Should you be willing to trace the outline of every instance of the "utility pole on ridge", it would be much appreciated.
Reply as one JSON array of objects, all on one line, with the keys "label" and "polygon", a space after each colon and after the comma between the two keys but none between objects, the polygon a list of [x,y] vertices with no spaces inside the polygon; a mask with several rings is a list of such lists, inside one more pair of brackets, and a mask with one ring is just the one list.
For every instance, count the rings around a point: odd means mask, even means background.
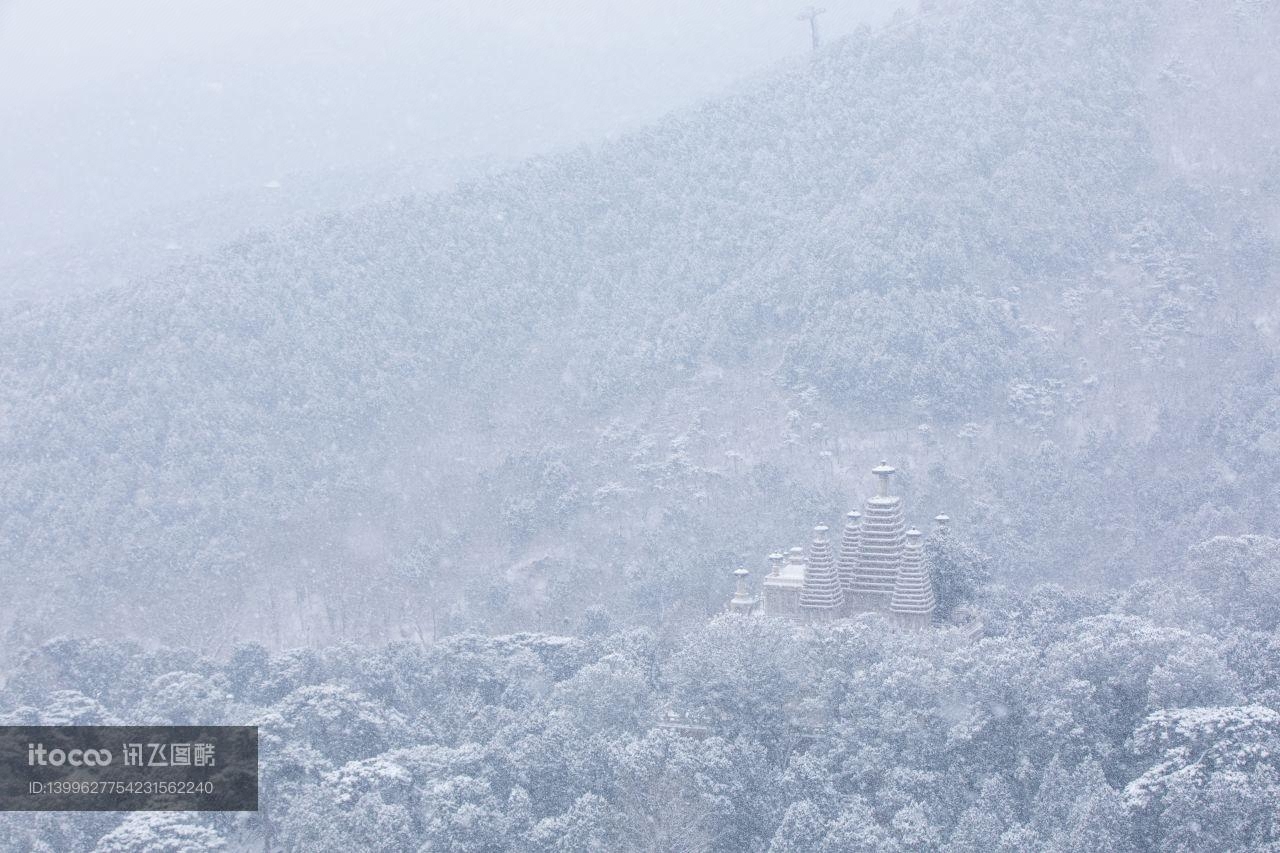
[{"label": "utility pole on ridge", "polygon": [[797,20],[806,20],[810,22],[811,31],[812,49],[816,51],[820,46],[820,37],[817,18],[828,10],[813,6],[809,6],[806,10],[797,16]]}]

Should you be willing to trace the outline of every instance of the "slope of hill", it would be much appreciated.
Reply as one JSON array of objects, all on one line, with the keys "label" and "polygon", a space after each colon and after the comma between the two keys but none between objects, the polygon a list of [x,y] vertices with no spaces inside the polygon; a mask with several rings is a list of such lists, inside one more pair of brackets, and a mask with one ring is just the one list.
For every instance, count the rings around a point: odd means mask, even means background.
[{"label": "slope of hill", "polygon": [[[1149,568],[1202,533],[1271,530],[1263,489],[1275,464],[1273,299],[1277,215],[1274,147],[1251,172],[1250,196],[1170,164],[1151,142],[1154,124],[1185,102],[1173,89],[1149,94],[1169,60],[1168,16],[1192,14],[1178,2],[1116,6],[1092,0],[979,0],[834,43],[802,66],[598,148],[534,161],[442,194],[414,197],[261,234],[110,292],[7,311],[0,326],[0,558],[30,608],[9,617],[16,637],[72,626],[213,642],[244,633],[288,643],[334,633],[384,635],[423,621],[513,627],[578,616],[593,601],[635,620],[660,621],[718,606],[728,565],[770,551],[848,500],[875,454],[900,459],[916,506],[948,509],[1016,575],[1092,581]],[[1274,10],[1243,2],[1210,11],[1254,33],[1277,30]],[[1244,393],[1226,379],[1248,375]]]},{"label": "slope of hill", "polygon": [[58,243],[0,247],[0,298],[7,302],[63,298],[150,276],[191,255],[208,253],[247,234],[276,229],[332,211],[346,210],[416,192],[434,192],[448,188],[464,177],[483,174],[497,167],[494,161],[477,159],[414,160],[400,156],[372,168],[281,175],[279,180],[262,181],[214,194],[177,201],[123,218],[103,213],[92,232],[69,235]]}]

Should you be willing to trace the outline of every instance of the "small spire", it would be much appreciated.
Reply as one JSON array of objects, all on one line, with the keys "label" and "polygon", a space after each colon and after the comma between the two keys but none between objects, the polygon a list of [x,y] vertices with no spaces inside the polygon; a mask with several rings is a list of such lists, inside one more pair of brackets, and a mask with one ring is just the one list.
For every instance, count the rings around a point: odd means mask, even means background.
[{"label": "small spire", "polygon": [[827,538],[828,527],[820,523],[813,528],[814,536],[809,552],[799,606],[812,618],[824,620],[832,618],[843,604],[842,588],[835,564],[831,545]]},{"label": "small spire", "polygon": [[882,460],[879,466],[872,469],[872,473],[876,475],[879,479],[877,497],[889,497],[889,482],[890,478],[897,470],[893,467],[888,465],[887,461]]},{"label": "small spire", "polygon": [[858,555],[860,545],[862,513],[857,510],[851,510],[845,515],[846,521],[841,537],[837,561],[837,573],[840,578],[842,589],[847,593],[851,593],[855,575],[857,571]]},{"label": "small spire", "polygon": [[934,519],[937,532],[942,532],[946,530],[951,520],[949,515],[940,512]]},{"label": "small spire", "polygon": [[735,594],[730,602],[730,609],[735,612],[745,613],[749,614],[754,609],[756,601],[751,595],[747,587],[747,578],[750,573],[745,567],[740,567],[733,572],[736,582]]},{"label": "small spire", "polygon": [[891,598],[890,609],[900,623],[913,628],[922,628],[931,623],[936,606],[936,601],[931,579],[925,565],[921,544],[923,534],[914,527],[905,532],[906,542],[902,554],[901,564],[894,586]]},{"label": "small spire", "polygon": [[770,564],[770,576],[776,577],[780,574],[785,558],[783,554],[779,552],[773,552],[768,557]]}]

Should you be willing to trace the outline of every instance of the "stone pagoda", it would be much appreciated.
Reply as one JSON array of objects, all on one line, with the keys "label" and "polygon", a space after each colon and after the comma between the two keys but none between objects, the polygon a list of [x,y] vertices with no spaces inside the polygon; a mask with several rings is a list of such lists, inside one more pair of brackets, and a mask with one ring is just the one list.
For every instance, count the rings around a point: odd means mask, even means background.
[{"label": "stone pagoda", "polygon": [[[737,571],[738,589],[729,607],[735,612],[773,616],[806,623],[830,622],[870,612],[882,612],[904,628],[919,629],[931,625],[936,605],[933,583],[923,557],[923,534],[906,526],[901,498],[891,494],[891,478],[896,469],[883,462],[871,471],[878,479],[876,494],[867,499],[861,511],[848,512],[835,549],[824,524],[817,525],[807,555],[801,547],[793,547],[785,559],[781,553],[770,554],[770,570],[762,584],[762,594],[758,600],[746,591],[744,568]],[[946,524],[939,516],[939,527]]]}]

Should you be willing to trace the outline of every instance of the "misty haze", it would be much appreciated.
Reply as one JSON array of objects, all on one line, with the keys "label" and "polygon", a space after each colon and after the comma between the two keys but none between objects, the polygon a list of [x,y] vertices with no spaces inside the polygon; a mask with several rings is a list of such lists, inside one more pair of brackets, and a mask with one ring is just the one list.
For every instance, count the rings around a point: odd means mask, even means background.
[{"label": "misty haze", "polygon": [[715,853],[1280,851],[1280,6],[1271,0],[830,0],[823,6],[768,0],[301,3],[0,0],[0,851],[162,853],[325,851]]}]

